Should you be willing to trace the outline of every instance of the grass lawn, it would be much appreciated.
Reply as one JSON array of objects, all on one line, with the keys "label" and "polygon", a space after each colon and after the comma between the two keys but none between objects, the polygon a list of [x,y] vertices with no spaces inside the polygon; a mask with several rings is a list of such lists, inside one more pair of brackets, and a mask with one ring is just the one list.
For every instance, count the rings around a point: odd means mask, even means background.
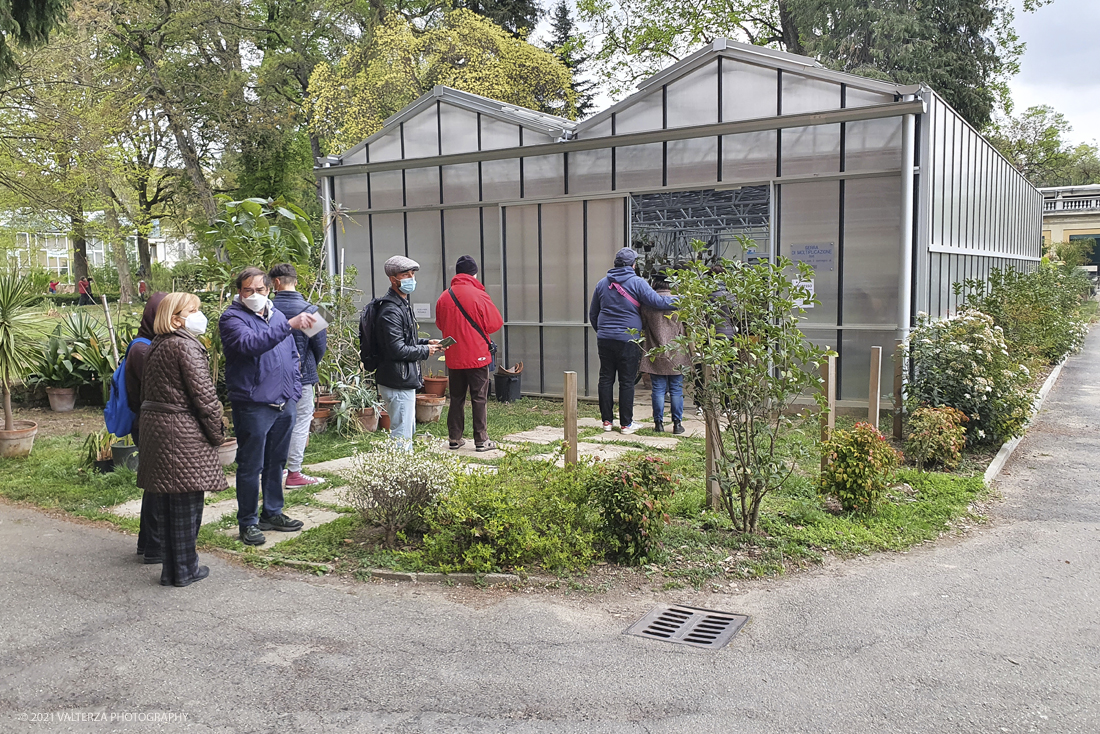
[{"label": "grass lawn", "polygon": [[[705,510],[703,439],[682,437],[675,452],[653,452],[669,460],[672,473],[680,482],[672,507],[672,521],[665,531],[662,550],[652,563],[642,569],[655,585],[665,588],[724,586],[741,579],[774,575],[821,562],[827,553],[842,556],[882,551],[901,551],[961,526],[981,522],[973,505],[987,496],[981,479],[982,461],[973,461],[956,474],[919,473],[908,468],[899,473],[900,484],[875,515],[862,516],[830,511],[816,493],[817,462],[801,466],[783,490],[766,498],[760,524],[761,533],[752,536],[734,532],[725,513]],[[107,508],[141,496],[133,473],[123,470],[107,475],[90,474],[79,467],[83,434],[39,438],[28,459],[0,459],[0,496],[108,522],[135,533],[138,521],[112,515]],[[379,547],[377,534],[352,512],[269,549],[247,549],[248,558],[260,564],[290,560],[331,564],[338,573],[364,578],[372,567],[416,572],[436,570],[426,563],[414,542],[391,550]],[[561,402],[527,398],[512,404],[490,403],[490,432],[494,438],[544,425],[562,425]],[[305,464],[340,458],[385,439],[382,433],[345,437],[332,430],[311,437]],[[805,451],[815,452],[816,422],[797,425],[783,436],[783,453],[789,457]],[[235,523],[233,515],[201,528],[199,546],[244,550],[238,540],[219,532]],[[314,502],[311,492],[288,492],[287,507]],[[208,496],[207,503],[234,498],[233,490]],[[581,403],[581,416],[598,416],[596,405]],[[446,425],[440,421],[427,429],[441,438]],[[545,453],[554,447],[530,446],[524,453]],[[325,488],[340,484],[341,479],[331,474]],[[598,433],[599,429],[585,429],[581,436]]]}]

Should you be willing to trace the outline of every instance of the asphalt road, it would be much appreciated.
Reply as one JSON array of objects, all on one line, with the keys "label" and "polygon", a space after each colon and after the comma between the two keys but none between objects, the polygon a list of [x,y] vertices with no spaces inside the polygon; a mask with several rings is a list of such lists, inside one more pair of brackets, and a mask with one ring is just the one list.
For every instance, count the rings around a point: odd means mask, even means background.
[{"label": "asphalt road", "polygon": [[684,601],[752,615],[752,621],[724,650],[705,651],[623,636],[622,631],[654,603],[653,597],[581,595],[570,599],[523,593],[458,596],[443,586],[338,584],[289,575],[262,574],[207,556],[211,577],[184,590],[158,586],[159,568],[137,565],[132,537],[0,504],[0,732],[90,731],[317,732],[1100,732],[1100,503],[1093,469],[1100,444],[1100,331],[1094,331],[1083,354],[1070,359],[1034,426],[1001,477],[1004,501],[993,508],[993,524],[965,537],[901,554],[855,559],[730,595],[692,596]]}]

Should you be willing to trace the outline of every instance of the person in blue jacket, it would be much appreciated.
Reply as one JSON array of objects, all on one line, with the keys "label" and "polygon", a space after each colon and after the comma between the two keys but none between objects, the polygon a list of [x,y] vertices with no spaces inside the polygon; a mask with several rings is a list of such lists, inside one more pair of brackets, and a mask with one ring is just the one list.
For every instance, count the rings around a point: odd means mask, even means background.
[{"label": "person in blue jacket", "polygon": [[638,254],[629,248],[623,248],[616,253],[613,267],[597,285],[592,297],[589,315],[590,324],[596,330],[600,369],[598,388],[599,402],[604,431],[612,431],[614,414],[614,381],[618,374],[620,430],[625,434],[631,434],[643,426],[633,421],[634,388],[642,353],[641,348],[634,340],[644,332],[640,311],[641,306],[661,311],[675,310],[674,297],[659,296],[646,281],[635,273],[634,265]]},{"label": "person in blue jacket", "polygon": [[[315,321],[315,315],[303,312],[288,320],[269,300],[271,282],[264,270],[248,266],[235,278],[238,294],[219,320],[219,329],[225,360],[225,377],[238,446],[236,480],[240,540],[247,545],[262,545],[266,540],[261,530],[289,532],[301,529],[304,523],[284,515],[282,471],[287,460],[292,429],[295,423],[295,407],[302,394],[298,351],[291,330],[309,328]],[[262,473],[263,511],[257,514]]]}]

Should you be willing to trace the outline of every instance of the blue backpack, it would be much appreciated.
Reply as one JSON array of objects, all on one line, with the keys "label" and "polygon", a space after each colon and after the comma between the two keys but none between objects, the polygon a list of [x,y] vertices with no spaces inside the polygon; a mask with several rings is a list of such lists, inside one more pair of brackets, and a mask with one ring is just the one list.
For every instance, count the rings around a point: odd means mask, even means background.
[{"label": "blue backpack", "polygon": [[104,411],[104,416],[107,430],[116,436],[121,437],[127,435],[132,432],[135,415],[129,408],[125,381],[125,366],[129,351],[135,343],[151,344],[150,340],[143,337],[137,337],[128,346],[125,354],[111,377],[110,396]]}]

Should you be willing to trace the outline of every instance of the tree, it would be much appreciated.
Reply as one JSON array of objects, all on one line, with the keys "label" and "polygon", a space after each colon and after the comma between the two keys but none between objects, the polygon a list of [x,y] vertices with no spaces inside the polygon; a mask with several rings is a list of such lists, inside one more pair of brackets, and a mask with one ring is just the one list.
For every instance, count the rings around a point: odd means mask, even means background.
[{"label": "tree", "polygon": [[496,25],[502,27],[515,37],[525,39],[527,35],[537,24],[543,12],[538,0],[457,0],[454,4],[454,8],[463,8],[486,18]]},{"label": "tree", "polygon": [[551,11],[551,29],[550,38],[545,45],[546,50],[556,54],[572,75],[571,89],[576,96],[576,114],[578,119],[586,117],[594,107],[594,94],[592,90],[596,83],[582,78],[585,72],[584,68],[589,56],[583,55],[584,39],[577,32],[571,9],[567,0],[561,0]]},{"label": "tree", "polygon": [[65,20],[71,4],[70,0],[0,0],[0,80],[9,76],[15,71],[16,59],[11,47],[11,42],[28,47],[39,46],[46,43],[50,34],[56,30]]},{"label": "tree", "polygon": [[310,83],[309,108],[314,131],[327,139],[331,150],[345,150],[380,129],[384,120],[436,85],[444,85],[519,106],[570,117],[575,114],[575,97],[568,68],[555,56],[511,36],[493,23],[465,9],[447,14],[440,23],[420,32],[400,15],[392,14],[384,25],[376,30],[370,43],[353,49],[335,65],[318,64]]},{"label": "tree", "polygon": [[1095,143],[1072,146],[1063,137],[1073,130],[1064,115],[1045,105],[1030,107],[1018,116],[997,119],[989,134],[991,142],[1036,186],[1061,186],[1100,183],[1100,152]]},{"label": "tree", "polygon": [[[698,3],[666,3],[661,0],[578,0],[581,17],[592,24],[601,42],[592,57],[609,91],[617,97],[642,78],[720,36],[812,56],[827,67],[907,84],[926,81],[976,127],[983,128],[990,121],[995,104],[1007,104],[1007,81],[1018,69],[1018,59],[1024,48],[1013,31],[1014,14],[1009,0],[938,0],[929,3],[906,0],[703,0]],[[1045,0],[1025,0],[1024,10],[1032,10]]]}]

